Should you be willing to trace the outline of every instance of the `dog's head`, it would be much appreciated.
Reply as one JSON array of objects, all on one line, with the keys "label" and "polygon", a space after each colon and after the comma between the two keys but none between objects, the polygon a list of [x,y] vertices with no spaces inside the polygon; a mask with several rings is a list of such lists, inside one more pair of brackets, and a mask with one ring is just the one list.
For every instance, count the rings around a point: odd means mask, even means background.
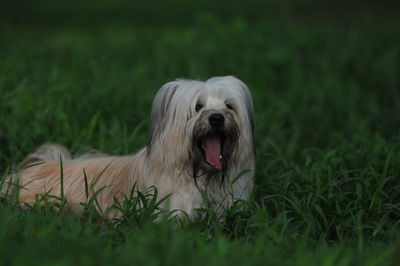
[{"label": "dog's head", "polygon": [[249,150],[254,154],[253,133],[254,124],[253,119],[253,103],[251,95],[246,85],[233,76],[211,78],[204,82],[189,80],[179,80],[167,83],[159,90],[153,103],[149,141],[149,151],[156,150],[158,156],[163,157],[161,161],[170,162],[182,162],[205,172],[224,171],[230,163],[234,163],[241,157],[240,150]]}]

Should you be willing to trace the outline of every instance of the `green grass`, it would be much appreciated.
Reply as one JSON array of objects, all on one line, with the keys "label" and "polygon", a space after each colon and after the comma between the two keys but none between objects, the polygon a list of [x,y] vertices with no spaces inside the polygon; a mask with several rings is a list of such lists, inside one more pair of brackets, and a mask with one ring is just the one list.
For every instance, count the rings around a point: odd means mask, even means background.
[{"label": "green grass", "polygon": [[[35,13],[14,21],[10,15],[2,20],[0,28],[0,172],[4,177],[28,153],[44,142],[62,143],[78,154],[93,148],[112,154],[130,154],[146,144],[152,98],[163,83],[179,77],[205,79],[212,76],[233,74],[249,85],[255,101],[257,158],[256,188],[252,200],[234,206],[221,221],[210,213],[201,221],[178,228],[167,221],[152,224],[154,203],[147,209],[137,208],[138,195],[134,195],[122,205],[126,217],[120,221],[105,221],[89,210],[88,215],[78,216],[44,207],[23,210],[5,201],[0,208],[0,265],[100,265],[121,264],[172,265],[181,264],[208,265],[396,265],[400,259],[400,108],[400,20],[390,13],[374,13],[370,10],[356,12],[352,9],[340,17],[326,18],[318,10],[311,14],[283,5],[279,8],[275,5],[267,17],[247,7],[241,16],[196,11],[190,20],[177,11],[171,15],[150,23],[127,19],[127,13],[109,23],[90,22],[90,17],[69,24],[44,9]],[[47,14],[51,21],[44,23]]]}]

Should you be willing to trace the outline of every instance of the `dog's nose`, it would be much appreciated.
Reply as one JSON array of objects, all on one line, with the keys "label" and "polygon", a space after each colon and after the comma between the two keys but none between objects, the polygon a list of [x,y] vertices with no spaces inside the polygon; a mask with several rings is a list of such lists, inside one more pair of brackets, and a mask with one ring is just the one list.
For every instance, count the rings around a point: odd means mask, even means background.
[{"label": "dog's nose", "polygon": [[223,115],[219,113],[215,113],[209,116],[209,122],[211,126],[220,127],[224,125],[224,120],[225,120]]}]

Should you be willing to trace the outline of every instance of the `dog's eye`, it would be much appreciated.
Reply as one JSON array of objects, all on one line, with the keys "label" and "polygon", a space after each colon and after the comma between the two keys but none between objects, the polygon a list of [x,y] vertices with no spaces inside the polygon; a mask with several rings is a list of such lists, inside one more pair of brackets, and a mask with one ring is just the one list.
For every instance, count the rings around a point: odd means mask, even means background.
[{"label": "dog's eye", "polygon": [[226,104],[226,107],[231,110],[233,110],[233,108],[231,104]]},{"label": "dog's eye", "polygon": [[197,104],[195,107],[195,111],[197,112],[201,110],[203,107],[203,105],[201,104]]}]

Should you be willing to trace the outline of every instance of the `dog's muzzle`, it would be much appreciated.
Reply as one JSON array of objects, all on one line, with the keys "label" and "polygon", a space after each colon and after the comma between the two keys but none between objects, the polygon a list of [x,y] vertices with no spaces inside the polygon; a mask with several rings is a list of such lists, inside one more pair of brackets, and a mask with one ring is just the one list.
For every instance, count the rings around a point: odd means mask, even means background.
[{"label": "dog's muzzle", "polygon": [[238,136],[238,131],[237,124],[235,123],[231,114],[213,110],[214,111],[204,112],[199,118],[195,126],[194,134],[194,142],[196,145],[194,146],[196,157],[199,161],[197,162],[204,168],[208,170],[222,170],[226,169],[228,161],[230,158],[237,144]]},{"label": "dog's muzzle", "polygon": [[222,169],[222,156],[223,146],[225,138],[223,132],[224,125],[225,123],[225,119],[224,115],[218,112],[214,112],[208,117],[208,121],[210,125],[210,130],[208,134],[202,138],[201,142],[201,146],[205,160],[209,164],[214,168],[220,170]]}]

